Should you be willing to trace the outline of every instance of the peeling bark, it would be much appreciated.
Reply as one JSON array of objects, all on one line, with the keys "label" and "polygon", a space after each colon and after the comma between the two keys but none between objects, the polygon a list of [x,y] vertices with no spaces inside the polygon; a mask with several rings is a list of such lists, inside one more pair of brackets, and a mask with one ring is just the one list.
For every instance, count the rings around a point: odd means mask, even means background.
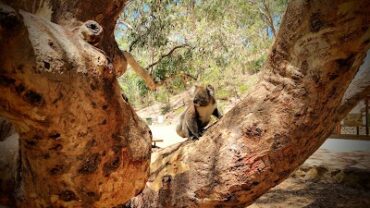
[{"label": "peeling bark", "polygon": [[217,124],[211,127],[199,141],[188,141],[153,153],[150,177],[143,192],[128,203],[128,207],[244,207],[250,204],[269,189],[284,180],[318,148],[330,134],[338,117],[336,113],[341,103],[344,93],[361,65],[369,47],[370,32],[369,28],[370,22],[369,16],[370,6],[368,2],[355,0],[327,1],[307,1],[295,0],[290,3],[260,80],[251,93],[226,114]]}]

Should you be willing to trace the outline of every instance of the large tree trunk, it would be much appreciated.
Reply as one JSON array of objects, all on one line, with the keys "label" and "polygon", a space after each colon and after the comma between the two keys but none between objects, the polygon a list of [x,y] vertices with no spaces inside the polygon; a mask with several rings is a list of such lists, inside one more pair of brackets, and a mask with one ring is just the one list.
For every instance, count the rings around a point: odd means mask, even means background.
[{"label": "large tree trunk", "polygon": [[[21,12],[22,18],[8,8],[1,11],[0,24],[0,114],[14,123],[20,135],[20,148],[21,162],[17,198],[19,207],[110,207],[122,203],[141,191],[147,179],[150,141],[150,131],[122,98],[115,77],[118,68],[126,64],[113,39],[113,31],[115,20],[123,5],[123,1],[76,1],[72,0],[28,1],[7,1],[11,6],[49,18],[43,19],[25,12]],[[188,141],[157,152],[152,155],[151,174],[143,193],[131,200],[129,205],[135,207],[214,207],[218,206],[241,207],[250,203],[270,188],[283,180],[318,148],[330,133],[338,116],[343,95],[362,62],[370,42],[369,20],[370,6],[366,1],[354,0],[307,1],[295,0],[290,3],[260,81],[251,93],[229,112],[198,141]],[[104,28],[102,40],[97,43],[80,32],[93,30],[100,26],[90,22],[82,24],[77,21],[95,20]],[[86,41],[96,45],[106,54],[90,45]],[[46,20],[51,20],[58,24],[52,24]]]},{"label": "large tree trunk", "polygon": [[[14,11],[9,7],[1,5],[0,27],[0,115],[5,117],[14,124],[20,136],[20,158],[19,175],[16,188],[17,207],[112,207],[123,203],[140,192],[143,188],[149,173],[151,134],[146,124],[137,117],[130,105],[123,100],[112,64],[109,60],[114,60],[115,48],[113,36],[114,20],[121,10],[123,1],[101,1],[92,2],[60,1],[34,1],[35,5],[50,6],[54,12],[51,16],[51,20],[61,25],[51,23],[47,19],[22,11]],[[102,33],[101,28],[96,22],[88,21],[84,24],[77,21],[68,23],[67,17],[85,21],[91,19],[100,20],[106,34]],[[34,11],[26,5],[18,7],[38,13],[38,9]],[[100,46],[106,53],[92,46],[88,42]],[[102,44],[96,43],[103,34]],[[14,6],[18,2],[9,2]]]},{"label": "large tree trunk", "polygon": [[231,110],[198,141],[190,141],[161,150],[152,154],[151,175],[143,193],[131,200],[128,206],[135,207],[243,207],[251,203],[269,189],[288,177],[291,172],[301,164],[319,147],[332,131],[336,120],[343,118],[343,114],[337,114],[346,89],[362,63],[370,42],[369,18],[370,6],[368,1],[345,0],[337,1],[303,1],[297,0],[290,2],[277,37],[260,80],[251,93]]}]

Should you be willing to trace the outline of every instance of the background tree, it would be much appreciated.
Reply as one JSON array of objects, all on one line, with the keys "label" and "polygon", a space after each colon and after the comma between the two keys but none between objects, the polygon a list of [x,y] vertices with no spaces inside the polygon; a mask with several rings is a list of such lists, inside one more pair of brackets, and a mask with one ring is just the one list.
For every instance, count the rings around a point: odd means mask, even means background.
[{"label": "background tree", "polygon": [[[116,37],[121,49],[129,51],[151,75],[156,82],[164,86],[156,92],[150,92],[139,77],[134,74],[129,73],[121,79],[121,85],[131,102],[137,107],[148,105],[154,101],[166,101],[163,96],[168,97],[180,92],[197,82],[204,83],[213,83],[220,97],[227,97],[235,95],[235,90],[237,95],[245,93],[249,86],[246,82],[250,75],[259,71],[267,55],[267,49],[271,45],[273,37],[272,30],[277,30],[281,16],[286,6],[286,1],[266,1],[262,4],[258,1],[196,1],[192,0],[178,1],[148,1],[132,1],[127,5],[118,22],[118,27],[116,31]],[[273,25],[263,14],[267,15],[273,19]]]}]

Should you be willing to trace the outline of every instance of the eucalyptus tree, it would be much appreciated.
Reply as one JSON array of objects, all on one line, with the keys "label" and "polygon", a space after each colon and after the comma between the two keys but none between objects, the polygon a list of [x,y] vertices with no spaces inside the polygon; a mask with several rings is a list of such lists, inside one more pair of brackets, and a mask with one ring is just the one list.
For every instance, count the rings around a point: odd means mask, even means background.
[{"label": "eucalyptus tree", "polygon": [[[248,71],[253,73],[259,70],[266,56],[266,52],[274,37],[272,31],[277,31],[279,26],[281,17],[286,6],[286,1],[246,1],[242,0],[230,1],[196,1],[192,0],[176,1],[157,1],[149,0],[143,1],[135,0],[128,3],[118,21],[118,26],[116,32],[116,37],[121,49],[130,52],[143,68],[148,72],[158,85],[165,85],[165,89],[174,89],[178,92],[194,82],[215,82],[214,85],[220,85],[234,78],[235,73]],[[148,91],[143,80],[139,77],[130,74],[120,82],[131,101],[145,95]],[[128,90],[135,88],[139,91]]]},{"label": "eucalyptus tree", "polygon": [[[40,1],[6,0],[7,5],[0,4],[0,115],[13,123],[20,136],[19,159],[8,163],[19,161],[13,175],[0,183],[14,185],[1,188],[1,204],[12,198],[17,207],[244,207],[289,176],[291,172],[306,160],[325,140],[344,115],[360,98],[359,94],[368,96],[369,80],[354,78],[370,46],[369,25],[370,4],[366,1],[354,0],[316,1],[294,0],[290,2],[258,82],[249,94],[245,97],[197,141],[187,141],[150,154],[151,132],[144,122],[139,119],[130,105],[122,97],[117,78],[122,72],[122,67],[127,65],[127,60],[117,46],[113,36],[115,21],[124,6],[124,1],[95,1],[53,0]],[[361,91],[345,93],[353,79]]]}]

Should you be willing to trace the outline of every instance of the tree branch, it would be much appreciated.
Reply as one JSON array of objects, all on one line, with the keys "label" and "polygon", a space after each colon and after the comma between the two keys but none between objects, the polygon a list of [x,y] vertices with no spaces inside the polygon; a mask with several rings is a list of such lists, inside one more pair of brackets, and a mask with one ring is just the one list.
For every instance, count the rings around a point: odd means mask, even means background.
[{"label": "tree branch", "polygon": [[[352,81],[350,85],[346,91],[342,100],[342,102],[337,112],[337,120],[338,122],[345,116],[356,106],[359,101],[370,95],[370,50],[369,50],[365,59],[364,64],[360,67],[359,71],[356,75],[356,76]],[[331,76],[336,76],[335,74]]]},{"label": "tree branch", "polygon": [[167,82],[170,82],[174,78],[178,76],[182,76],[183,80],[183,83],[185,79],[186,80],[185,76],[186,77],[193,79],[191,80],[197,81],[198,79],[199,74],[196,76],[194,76],[188,73],[182,71],[178,74],[173,74],[167,77],[166,77],[155,84],[158,86],[166,85],[165,86],[169,83]]},{"label": "tree branch", "polygon": [[128,52],[132,52],[134,48],[135,44],[137,44],[137,43],[142,37],[143,36],[138,36],[135,40],[130,43]]},{"label": "tree branch", "polygon": [[153,67],[158,64],[165,58],[170,56],[178,49],[186,47],[191,47],[187,44],[183,44],[181,45],[175,46],[175,47],[171,49],[168,53],[164,54],[161,55],[158,60],[152,63],[144,69],[149,70]]},{"label": "tree branch", "polygon": [[194,76],[188,73],[184,72],[181,74],[185,75],[185,76],[190,78],[194,80],[195,81],[197,81],[199,76],[199,72],[196,76]]},{"label": "tree branch", "polygon": [[143,69],[140,65],[135,59],[129,52],[123,52],[123,54],[126,59],[128,63],[137,74],[143,79],[150,90],[155,90],[157,86],[157,85],[149,74],[147,70]]},{"label": "tree branch", "polygon": [[140,66],[140,65],[132,55],[128,52],[123,52],[123,56],[124,56],[127,62],[132,68],[145,82],[147,86],[150,90],[155,90],[158,86],[163,84],[165,82],[163,81],[156,83],[155,82],[148,72],[150,69],[151,68],[158,64],[162,60],[167,57],[172,55],[177,49],[185,47],[186,47],[190,46],[186,44],[182,45],[180,45],[173,48],[167,53],[163,55],[155,62],[151,64],[145,69]]},{"label": "tree branch", "polygon": [[271,13],[270,7],[266,1],[267,0],[263,0],[262,2],[263,8],[259,8],[260,13],[264,16],[266,20],[265,21],[270,27],[272,31],[274,37],[276,37],[276,31],[273,20]]},{"label": "tree branch", "polygon": [[[362,59],[369,47],[368,34],[367,20],[370,7],[368,3],[355,0],[306,1],[296,0],[290,2],[264,70],[259,81],[248,96],[243,99],[197,141],[189,141],[152,153],[151,175],[143,192],[131,200],[128,206],[135,207],[244,207],[250,204],[269,189],[284,180],[320,146],[330,134],[336,123],[336,111],[339,107],[344,93],[362,63]],[[337,10],[346,4],[346,16]],[[351,38],[344,42],[342,38],[351,34]]]},{"label": "tree branch", "polygon": [[127,26],[127,28],[128,28],[136,33],[137,33],[131,25],[126,22],[122,20],[120,20],[116,23],[121,24],[123,24]]},{"label": "tree branch", "polygon": [[[319,147],[334,127],[337,112],[346,89],[355,75],[369,46],[368,35],[368,14],[370,5],[365,1],[345,0],[312,1],[292,0],[289,5],[260,80],[251,93],[233,108],[198,141],[187,141],[154,153],[150,178],[143,192],[131,201],[133,207],[240,207],[248,205],[270,188],[281,182]],[[53,206],[58,207],[111,207],[140,192],[147,178],[150,149],[150,133],[148,128],[136,115],[133,110],[121,97],[119,86],[107,58],[94,47],[86,43],[76,31],[66,27],[62,27],[24,12],[26,25],[10,30],[1,30],[0,59],[0,114],[13,122],[20,131],[21,179],[19,207]],[[61,14],[70,12],[79,19],[94,17],[106,18],[91,1],[81,3],[70,0],[62,0],[49,5],[64,6],[59,10],[55,10],[55,23],[66,17]],[[104,14],[113,19],[122,2],[112,1],[94,1],[104,6]],[[109,43],[103,47],[113,55],[112,34],[107,33]],[[1,27],[12,25],[6,20]],[[82,9],[85,4],[94,8]]]}]

